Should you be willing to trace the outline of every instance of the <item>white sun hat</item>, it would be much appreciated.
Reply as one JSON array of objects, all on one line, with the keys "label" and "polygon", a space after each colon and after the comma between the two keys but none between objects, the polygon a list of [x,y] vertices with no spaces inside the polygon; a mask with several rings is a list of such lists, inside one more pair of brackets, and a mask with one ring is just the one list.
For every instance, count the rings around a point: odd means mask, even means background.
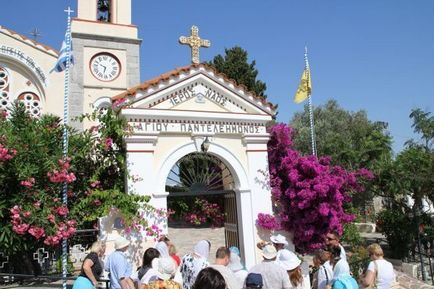
[{"label": "white sun hat", "polygon": [[114,244],[115,250],[118,250],[126,247],[129,246],[130,243],[131,242],[126,239],[123,237],[121,236],[116,239]]},{"label": "white sun hat", "polygon": [[269,244],[262,249],[262,253],[261,253],[264,258],[270,260],[270,259],[274,259],[277,255],[277,251],[273,245]]},{"label": "white sun hat", "polygon": [[283,268],[287,271],[290,271],[296,268],[301,264],[301,260],[292,252],[286,249],[283,249],[279,251],[279,257],[277,261],[276,262]]},{"label": "white sun hat", "polygon": [[175,263],[172,259],[171,257],[166,257],[162,258],[158,258],[158,277],[163,280],[169,280],[171,277],[175,275],[176,271],[176,267]]},{"label": "white sun hat", "polygon": [[288,243],[285,236],[284,236],[280,234],[276,234],[278,235],[274,235],[270,237],[271,242],[278,244],[284,244],[286,247],[288,244]]}]

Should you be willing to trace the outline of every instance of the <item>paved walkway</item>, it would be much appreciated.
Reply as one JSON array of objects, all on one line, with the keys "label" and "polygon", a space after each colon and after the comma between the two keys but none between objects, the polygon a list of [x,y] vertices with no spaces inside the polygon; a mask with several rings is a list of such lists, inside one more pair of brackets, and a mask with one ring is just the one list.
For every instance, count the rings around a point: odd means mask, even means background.
[{"label": "paved walkway", "polygon": [[194,246],[198,241],[203,240],[209,240],[211,243],[210,257],[209,260],[213,263],[216,250],[220,247],[225,245],[224,228],[184,228],[175,228],[169,227],[168,234],[169,239],[174,243],[177,249],[178,255],[182,257],[184,255],[192,252]]}]

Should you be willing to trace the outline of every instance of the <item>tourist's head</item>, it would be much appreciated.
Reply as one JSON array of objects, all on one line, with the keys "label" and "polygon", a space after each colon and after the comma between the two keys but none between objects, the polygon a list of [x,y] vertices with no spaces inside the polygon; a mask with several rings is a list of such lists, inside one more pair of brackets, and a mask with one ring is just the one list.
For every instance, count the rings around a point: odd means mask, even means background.
[{"label": "tourist's head", "polygon": [[313,259],[315,268],[316,267],[320,267],[319,266],[324,264],[325,262],[330,260],[330,252],[321,249],[316,251]]},{"label": "tourist's head", "polygon": [[174,276],[176,272],[176,265],[173,259],[169,257],[167,258],[159,258],[158,261],[158,267],[157,265],[158,273],[158,278],[162,280],[168,280],[174,277]]},{"label": "tourist's head", "polygon": [[328,233],[327,234],[325,239],[326,245],[330,250],[330,248],[339,246],[339,237],[340,239],[338,232],[334,231],[332,231]]},{"label": "tourist's head", "polygon": [[380,245],[376,243],[372,243],[374,244],[369,245],[367,249],[370,257],[373,260],[375,260],[383,258],[384,254],[382,249]]},{"label": "tourist's head", "polygon": [[300,267],[301,261],[294,253],[286,249],[282,249],[280,252],[278,260],[276,262],[283,268],[287,271],[291,282],[293,286],[297,287],[298,285],[302,283],[303,279],[301,269]]},{"label": "tourist's head", "polygon": [[192,287],[192,289],[224,289],[226,288],[226,284],[224,279],[220,272],[210,267],[209,267],[202,269],[199,273]]},{"label": "tourist's head", "polygon": [[115,241],[115,250],[122,251],[126,251],[128,248],[130,243],[131,242],[124,238],[125,237],[119,236]]},{"label": "tourist's head", "polygon": [[169,257],[169,248],[166,242],[162,241],[159,241],[155,246],[155,247],[159,252],[161,257]]},{"label": "tourist's head", "polygon": [[286,246],[288,245],[288,243],[285,236],[281,235],[282,234],[278,234],[270,237],[270,239],[273,244],[278,251],[282,249]]},{"label": "tourist's head", "polygon": [[105,252],[106,246],[104,241],[99,240],[97,241],[96,241],[91,245],[90,252],[93,252],[99,254],[97,255],[101,257],[103,256]]},{"label": "tourist's head", "polygon": [[261,274],[257,273],[249,273],[246,278],[246,289],[259,289],[263,287],[263,279]]},{"label": "tourist's head", "polygon": [[169,249],[169,255],[171,256],[176,255],[177,251],[176,247],[174,246],[176,245],[170,244]]},{"label": "tourist's head", "polygon": [[229,264],[230,258],[230,254],[231,254],[230,250],[226,247],[221,247],[217,249],[216,254],[216,264],[226,266]]},{"label": "tourist's head", "polygon": [[197,257],[201,258],[208,259],[209,254],[211,246],[210,242],[207,240],[200,240],[194,247],[193,252]]},{"label": "tourist's head", "polygon": [[269,245],[264,246],[262,250],[261,254],[264,259],[265,260],[269,261],[271,260],[275,260],[277,255],[277,251],[275,247],[271,244],[267,244]]},{"label": "tourist's head", "polygon": [[144,252],[143,259],[142,268],[148,267],[152,267],[152,262],[155,258],[159,258],[160,256],[160,254],[158,250],[154,248],[149,248]]}]

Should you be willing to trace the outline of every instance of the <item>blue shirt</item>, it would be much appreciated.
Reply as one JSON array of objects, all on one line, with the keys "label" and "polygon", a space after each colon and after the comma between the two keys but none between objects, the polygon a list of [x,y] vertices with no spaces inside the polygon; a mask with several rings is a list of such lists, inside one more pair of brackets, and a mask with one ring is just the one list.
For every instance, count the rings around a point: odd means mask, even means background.
[{"label": "blue shirt", "polygon": [[333,289],[358,289],[359,287],[355,279],[351,277],[352,278],[348,278],[349,282],[351,287],[345,286],[341,281],[337,280],[333,283]]},{"label": "blue shirt", "polygon": [[105,270],[110,273],[110,289],[121,289],[120,280],[122,278],[129,278],[132,273],[132,267],[129,263],[127,258],[124,252],[119,251],[115,251],[109,255],[108,259],[105,265]]}]

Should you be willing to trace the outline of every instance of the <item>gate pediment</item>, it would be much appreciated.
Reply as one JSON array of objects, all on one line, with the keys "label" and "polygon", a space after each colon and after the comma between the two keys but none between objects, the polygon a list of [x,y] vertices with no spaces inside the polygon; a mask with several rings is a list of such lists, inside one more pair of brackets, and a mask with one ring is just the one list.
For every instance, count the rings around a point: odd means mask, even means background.
[{"label": "gate pediment", "polygon": [[198,64],[176,69],[151,80],[145,82],[128,90],[123,93],[113,97],[113,101],[127,104],[129,108],[144,109],[171,110],[186,111],[231,113],[242,114],[255,114],[273,116],[276,112],[276,107],[261,97],[257,96],[253,93],[246,90],[245,86],[239,86],[232,80],[228,79],[225,75],[217,73],[213,68],[203,64]]}]

